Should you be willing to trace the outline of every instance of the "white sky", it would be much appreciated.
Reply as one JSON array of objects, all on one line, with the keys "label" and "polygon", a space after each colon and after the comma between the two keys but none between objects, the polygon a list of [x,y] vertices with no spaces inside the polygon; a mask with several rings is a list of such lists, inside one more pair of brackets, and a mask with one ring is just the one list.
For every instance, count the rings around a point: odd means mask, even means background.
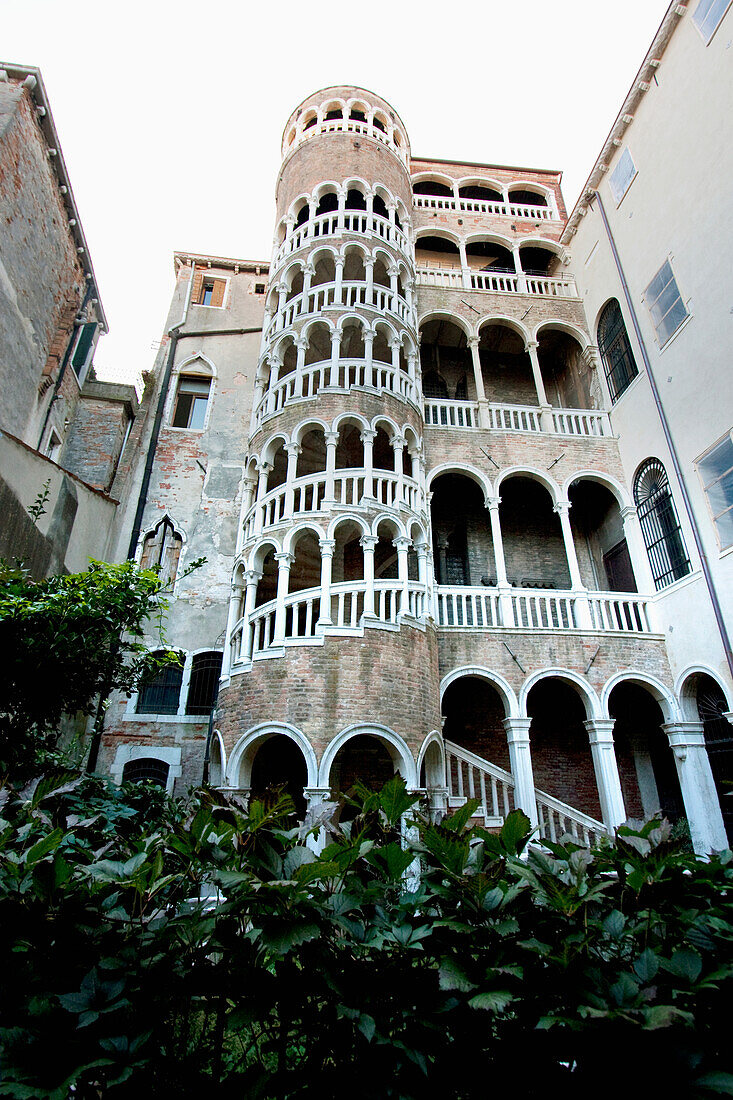
[{"label": "white sky", "polygon": [[413,155],[564,170],[563,191],[570,211],[668,5],[668,0],[526,0],[522,2],[447,0],[367,0],[366,4],[275,0],[0,0],[3,60],[41,68],[111,331],[99,344],[94,362],[100,377],[132,377],[151,366],[166,317],[173,285],[172,252],[178,250],[269,260],[274,222],[274,187],[280,159],[280,135],[290,113],[312,90],[346,82],[367,87],[390,101],[406,123]]}]

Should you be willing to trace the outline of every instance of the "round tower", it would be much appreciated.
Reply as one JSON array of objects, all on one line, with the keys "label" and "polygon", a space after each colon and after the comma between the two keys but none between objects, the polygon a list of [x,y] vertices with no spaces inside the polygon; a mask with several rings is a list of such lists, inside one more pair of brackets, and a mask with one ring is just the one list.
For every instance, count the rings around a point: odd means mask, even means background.
[{"label": "round tower", "polygon": [[298,801],[326,797],[329,790],[347,789],[355,778],[378,783],[397,770],[411,787],[442,785],[437,647],[432,615],[433,573],[423,454],[423,419],[415,307],[408,136],[400,118],[387,102],[363,89],[340,85],[311,94],[292,114],[283,133],[283,160],[277,183],[277,221],[248,446],[247,471],[217,723],[228,758],[227,784],[253,791],[284,781]]}]

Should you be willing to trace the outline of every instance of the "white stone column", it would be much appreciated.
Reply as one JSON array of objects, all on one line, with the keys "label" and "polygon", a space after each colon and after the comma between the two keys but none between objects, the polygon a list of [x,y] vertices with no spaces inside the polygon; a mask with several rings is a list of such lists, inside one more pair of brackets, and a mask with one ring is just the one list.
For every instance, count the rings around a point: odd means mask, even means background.
[{"label": "white stone column", "polygon": [[363,333],[363,338],[365,350],[364,383],[365,387],[373,387],[373,350],[374,332],[370,329],[365,329]]},{"label": "white stone column", "polygon": [[409,613],[409,585],[408,558],[409,548],[412,544],[412,540],[405,536],[399,536],[393,540],[393,546],[397,549],[398,565],[398,577],[401,587],[399,613],[402,615]]},{"label": "white stone column", "polygon": [[334,301],[334,305],[341,305],[343,302],[343,275],[345,260],[343,255],[338,255],[334,258],[335,268],[335,278]]},{"label": "white stone column", "polygon": [[621,787],[613,739],[614,719],[590,719],[583,723],[588,732],[603,822],[610,835],[626,820],[626,812]]},{"label": "white stone column", "polygon": [[[267,462],[261,462],[256,465],[258,473],[257,501],[260,505],[267,492],[267,482],[269,474],[273,470],[273,465]],[[261,506],[256,509],[254,525],[254,533],[259,533],[263,530],[264,514],[264,508]]]},{"label": "white stone column", "polygon": [[427,617],[430,613],[430,579],[428,557],[428,548],[426,544],[419,544],[416,548],[418,568],[418,580],[425,593],[425,602],[423,610],[423,617]]},{"label": "white stone column", "polygon": [[[307,304],[307,299],[310,292],[312,278],[315,273],[315,267],[310,261],[303,266],[303,288],[302,292],[304,300]],[[309,312],[306,304],[304,308],[304,312]]]},{"label": "white stone column", "polygon": [[[231,587],[226,632],[226,643],[223,653],[221,674],[224,678],[229,675],[231,665],[236,658],[232,651],[232,633],[243,612],[243,594],[246,588],[242,583],[233,582]],[[245,624],[240,642],[240,653],[243,645]]]},{"label": "white stone column", "polygon": [[255,608],[258,582],[262,577],[262,572],[255,570],[249,570],[244,573],[245,587],[244,621],[243,636],[243,651],[242,655],[244,660],[251,660],[253,653],[253,630],[250,621],[252,613]]},{"label": "white stone column", "polygon": [[623,523],[624,534],[628,549],[637,586],[638,592],[649,595],[654,594],[656,590],[648,556],[641,531],[636,508],[630,505],[621,509],[620,513]]},{"label": "white stone column", "polygon": [[468,342],[471,353],[472,361],[474,382],[479,408],[479,421],[481,428],[488,429],[490,426],[488,403],[485,391],[480,355],[479,346],[480,342],[479,338],[474,336],[470,338]]},{"label": "white stone column", "polygon": [[401,393],[399,377],[400,373],[400,358],[401,342],[398,338],[394,338],[390,343],[390,347],[392,359],[392,389],[394,393],[399,394]]},{"label": "white stone column", "polygon": [[703,855],[729,847],[717,793],[705,742],[702,722],[680,721],[662,724],[667,735],[674,755],[681,791],[694,849],[697,854]]},{"label": "white stone column", "polygon": [[[311,788],[305,787],[303,792],[306,802],[306,815],[313,818],[330,803],[331,795],[330,787],[317,787]],[[322,826],[318,831],[310,834],[306,839],[306,845],[317,855],[321,854],[327,843],[326,831]],[[337,804],[331,803],[334,810]]]},{"label": "white stone column", "polygon": [[335,539],[321,538],[319,542],[321,553],[321,575],[320,586],[321,590],[320,603],[320,614],[317,626],[332,625],[331,610],[332,563],[335,546]]},{"label": "white stone column", "polygon": [[377,433],[372,429],[364,429],[360,434],[360,438],[363,444],[364,450],[363,462],[364,474],[364,486],[362,502],[374,500],[373,457],[373,443]]},{"label": "white stone column", "polygon": [[375,262],[373,257],[366,255],[363,260],[365,269],[365,281],[366,287],[365,294],[365,298],[367,306],[374,307],[373,299],[374,287],[374,266]]},{"label": "white stone column", "polygon": [[325,431],[324,435],[326,446],[325,493],[322,504],[323,508],[331,508],[336,504],[335,493],[335,482],[336,454],[339,437],[338,431]]},{"label": "white stone column", "polygon": [[284,449],[288,456],[286,478],[284,512],[284,518],[292,519],[294,509],[294,494],[293,483],[296,479],[297,473],[297,459],[301,452],[301,447],[299,443],[295,442],[284,444]]},{"label": "white stone column", "polygon": [[272,357],[270,361],[270,370],[268,382],[267,405],[267,413],[275,412],[276,400],[275,388],[277,384],[279,376],[279,371],[282,364],[276,357]]},{"label": "white stone column", "polygon": [[528,287],[526,277],[524,276],[519,243],[515,242],[512,248],[513,259],[516,275],[517,273],[517,291],[523,293],[528,293]]},{"label": "white stone column", "polygon": [[526,350],[530,358],[531,368],[539,405],[542,430],[550,433],[554,431],[551,408],[546,393],[538,355],[538,341],[527,341]]},{"label": "white stone column", "polygon": [[514,799],[516,808],[520,809],[527,815],[533,828],[537,828],[538,820],[530,745],[529,731],[531,724],[531,718],[504,718],[503,723],[506,732],[510,758],[510,766],[515,785]]},{"label": "white stone column", "polygon": [[363,535],[360,540],[363,551],[365,591],[363,618],[375,618],[374,567],[374,557],[375,547],[378,542],[377,536],[371,535]]},{"label": "white stone column", "polygon": [[460,258],[462,284],[465,289],[471,289],[471,273],[469,267],[466,251],[466,245],[462,240],[458,242],[458,247]]},{"label": "white stone column", "polygon": [[341,332],[336,329],[331,332],[331,356],[329,385],[335,387],[339,387],[339,362],[340,354]]},{"label": "white stone column", "polygon": [[347,190],[344,188],[339,188],[337,192],[338,203],[337,212],[337,225],[338,229],[343,231],[345,223],[345,207],[347,196]]},{"label": "white stone column", "polygon": [[404,484],[403,451],[406,445],[406,439],[401,436],[394,436],[391,442],[394,455],[394,470],[396,477],[395,495],[394,502],[395,507],[400,507],[408,503],[405,499]]},{"label": "white stone column", "polygon": [[559,516],[564,546],[569,569],[577,623],[580,628],[591,629],[592,621],[586,586],[582,583],[572,529],[569,518],[570,503],[566,501],[557,501],[553,507],[553,511]]},{"label": "white stone column", "polygon": [[273,646],[283,646],[285,637],[286,613],[285,601],[288,593],[290,567],[294,560],[294,555],[286,552],[281,552],[274,555],[278,565],[278,579],[276,600],[275,624],[272,642]]},{"label": "white stone column", "polygon": [[303,387],[303,374],[305,362],[305,357],[308,345],[308,341],[306,337],[302,335],[298,335],[294,341],[295,346],[297,350],[293,397],[296,398],[302,397]]},{"label": "white stone column", "polygon": [[489,512],[494,559],[497,577],[497,586],[501,619],[501,626],[514,626],[514,615],[510,584],[507,577],[499,510],[501,497],[488,497],[484,503]]}]

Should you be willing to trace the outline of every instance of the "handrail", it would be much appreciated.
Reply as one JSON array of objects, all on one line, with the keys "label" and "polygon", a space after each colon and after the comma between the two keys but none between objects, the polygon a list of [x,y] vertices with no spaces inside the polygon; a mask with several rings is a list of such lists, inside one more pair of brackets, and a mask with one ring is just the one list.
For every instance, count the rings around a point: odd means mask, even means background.
[{"label": "handrail", "polygon": [[413,206],[418,209],[447,210],[471,213],[491,214],[533,220],[559,220],[552,209],[546,206],[512,203],[500,201],[471,199],[460,197],[421,195],[413,195]]},{"label": "handrail", "polygon": [[440,629],[457,630],[493,629],[500,627],[527,630],[563,631],[581,629],[597,633],[644,634],[654,633],[650,597],[636,593],[560,590],[510,586],[503,588],[496,586],[457,586],[439,585],[436,590],[436,624]]},{"label": "handrail", "polygon": [[327,212],[306,221],[291,230],[279,246],[275,254],[274,264],[278,265],[284,258],[312,244],[324,237],[341,236],[345,233],[355,233],[377,238],[398,248],[404,255],[409,256],[410,250],[406,234],[397,225],[381,215],[364,211],[343,210]]},{"label": "handrail", "polygon": [[[485,426],[490,430],[531,432],[560,435],[605,438],[611,437],[611,429],[608,413],[603,410],[589,409],[554,408],[546,411],[537,406],[518,405],[488,401],[485,406],[487,422]],[[478,429],[482,427],[479,402],[429,398],[424,401],[424,416],[427,427]]]},{"label": "handrail", "polygon": [[369,308],[381,313],[388,312],[393,313],[404,323],[410,326],[413,322],[412,310],[406,299],[388,287],[375,283],[370,288],[364,280],[343,281],[339,284],[334,280],[310,287],[307,291],[301,291],[283,304],[274,314],[265,332],[265,339],[271,338],[273,334],[291,326],[296,319],[320,313],[329,308],[354,308],[358,306]]}]

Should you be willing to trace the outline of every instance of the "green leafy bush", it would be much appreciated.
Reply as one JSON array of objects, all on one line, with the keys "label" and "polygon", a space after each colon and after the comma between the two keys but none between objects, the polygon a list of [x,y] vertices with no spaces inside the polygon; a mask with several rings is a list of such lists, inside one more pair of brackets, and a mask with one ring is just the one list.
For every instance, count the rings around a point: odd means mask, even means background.
[{"label": "green leafy bush", "polygon": [[358,787],[353,799],[356,816],[348,826],[331,828],[318,856],[308,847],[305,827],[293,827],[292,802],[280,793],[245,810],[238,800],[202,789],[184,806],[145,784],[118,789],[100,780],[57,773],[18,795],[7,788],[0,826],[0,1038],[3,1047],[0,1097],[153,1097],[482,1097],[501,1090],[514,1096],[658,1095],[697,1097],[732,1094],[727,1017],[733,971],[732,857],[728,851],[704,863],[680,848],[664,822],[619,831],[618,839],[591,852],[566,841],[542,850],[528,844],[528,821],[519,813],[511,814],[499,836],[468,826],[472,805],[439,824],[422,815],[398,778],[376,794]]}]

